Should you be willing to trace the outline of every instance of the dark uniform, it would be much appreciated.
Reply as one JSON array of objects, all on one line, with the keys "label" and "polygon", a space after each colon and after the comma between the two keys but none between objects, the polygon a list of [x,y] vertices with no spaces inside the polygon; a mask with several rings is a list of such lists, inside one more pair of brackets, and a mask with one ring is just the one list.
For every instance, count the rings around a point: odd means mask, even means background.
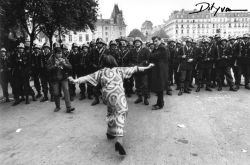
[{"label": "dark uniform", "polygon": [[240,87],[241,81],[240,64],[240,56],[239,58],[240,52],[240,41],[238,38],[238,41],[233,44],[230,45],[232,53],[232,61],[231,63],[234,75],[235,83],[237,89],[241,88]]},{"label": "dark uniform", "polygon": [[173,63],[174,77],[177,88],[175,89],[178,90],[180,89],[180,80],[179,82],[180,74],[179,69],[178,67],[180,63],[181,57],[183,54],[183,48],[180,42],[177,42],[174,54],[173,61]]},{"label": "dark uniform", "polygon": [[[79,55],[80,56],[79,59],[79,63],[77,77],[80,77],[85,76],[91,73],[90,68],[89,70],[90,66],[90,52],[80,52]],[[79,85],[81,93],[80,91],[80,95],[81,94],[80,100],[85,99],[86,85],[85,83],[83,83]],[[87,90],[88,98],[91,99],[92,99],[91,97],[93,94],[93,86],[92,86],[88,83],[87,82]],[[87,45],[83,45],[83,47],[87,47],[88,49],[88,46]]]},{"label": "dark uniform", "polygon": [[[120,66],[125,67],[130,67],[130,60],[129,55],[130,51],[128,47],[124,45],[123,48],[120,49],[121,59],[121,61]],[[129,98],[134,92],[133,91],[134,83],[134,79],[132,75],[131,78],[127,79],[124,79],[124,83],[125,93]]]},{"label": "dark uniform", "polygon": [[173,83],[174,71],[174,62],[175,48],[175,44],[171,42],[175,42],[173,41],[172,40],[169,44],[168,48],[170,53],[169,58],[169,79],[170,85],[173,85],[174,81]]},{"label": "dark uniform", "polygon": [[21,96],[22,98],[25,94],[26,98],[26,104],[29,104],[29,100],[28,97],[30,94],[35,102],[36,98],[35,100],[35,94],[33,90],[30,85],[30,81],[31,67],[30,54],[28,53],[23,53],[17,52],[13,54],[12,61],[12,66],[13,88],[13,92],[15,101],[13,105],[16,105],[20,103],[19,97]]},{"label": "dark uniform", "polygon": [[[149,95],[148,82],[148,72],[146,71],[142,72],[139,72],[134,74],[135,84],[136,92],[138,96],[138,99],[134,102],[137,103],[142,102],[142,95],[144,98],[144,102],[146,106],[147,104],[147,99]],[[150,53],[150,51],[146,48],[145,48],[139,47],[141,48],[135,48],[130,51],[129,56],[130,66],[145,66],[148,64],[148,60]]]},{"label": "dark uniform", "polygon": [[196,92],[199,92],[202,85],[204,81],[203,81],[205,78],[206,89],[207,91],[211,91],[210,87],[211,79],[211,74],[213,66],[213,62],[215,58],[215,54],[214,50],[213,45],[210,44],[208,40],[206,40],[201,48],[201,52],[199,54],[197,59],[198,63],[197,62],[198,78],[198,86],[196,90]]},{"label": "dark uniform", "polygon": [[[6,54],[6,49],[4,48],[1,49],[0,64],[0,81],[3,93],[4,98],[5,96],[5,101],[7,102],[11,101],[9,99],[8,87],[8,84],[12,85],[11,84],[11,60],[9,54]],[[2,52],[5,52],[5,54],[2,54]]]},{"label": "dark uniform", "polygon": [[52,100],[53,100],[52,87],[50,83],[49,76],[50,78],[49,70],[48,72],[47,65],[47,61],[52,57],[52,53],[51,52],[47,52],[43,51],[41,53],[41,66],[40,77],[41,81],[42,89],[44,96],[42,100],[40,101],[43,102],[48,100],[48,91],[50,91],[51,99]]},{"label": "dark uniform", "polygon": [[239,48],[239,65],[240,63],[239,71],[239,75],[243,74],[244,78],[244,84],[246,89],[250,89],[249,83],[250,73],[250,42],[242,41]]},{"label": "dark uniform", "polygon": [[[69,61],[72,67],[71,74],[71,76],[75,79],[77,77],[78,69],[79,69],[78,67],[80,63],[80,59],[79,61],[80,55],[78,45],[77,47],[75,43],[72,46],[72,50],[69,55],[68,58]],[[69,89],[70,97],[71,101],[73,101],[75,96],[76,96],[76,89],[75,84],[70,83],[69,85]]]},{"label": "dark uniform", "polygon": [[[103,68],[103,58],[104,56],[109,54],[109,50],[106,48],[106,44],[101,38],[97,38],[96,42],[97,46],[97,48],[93,48],[90,54],[90,62],[92,65],[90,67],[90,73],[96,72],[98,70],[102,68]],[[95,99],[91,105],[95,106],[93,105],[99,104],[99,97],[101,94],[100,89],[101,91],[101,87],[99,83],[96,87],[93,87],[93,94]],[[98,46],[99,44],[99,48]]]},{"label": "dark uniform", "polygon": [[[182,95],[183,92],[187,93],[191,93],[190,92],[189,86],[191,81],[194,62],[195,60],[194,54],[194,50],[192,46],[187,46],[187,45],[183,47],[183,55],[185,55],[185,57],[182,56],[180,62],[179,68],[180,72],[180,93],[179,91],[178,95]],[[187,42],[192,42],[190,41],[189,41]]]},{"label": "dark uniform", "polygon": [[[234,87],[233,78],[231,74],[231,66],[232,52],[230,47],[226,45],[228,44],[227,43],[223,44],[221,43],[218,48],[218,50],[216,60],[216,78],[218,85],[218,91],[221,91],[222,89],[222,81],[223,81],[222,77],[226,76],[226,79],[231,91],[236,91],[236,89]],[[222,39],[221,42],[227,42],[226,39]]]},{"label": "dark uniform", "polygon": [[[31,65],[32,73],[32,77],[34,81],[34,85],[37,92],[36,98],[40,98],[42,96],[41,93],[41,85],[40,80],[39,76],[40,78],[41,66],[41,55],[39,51],[35,52],[33,52],[31,56]],[[36,49],[40,49],[37,47],[33,48]]]}]

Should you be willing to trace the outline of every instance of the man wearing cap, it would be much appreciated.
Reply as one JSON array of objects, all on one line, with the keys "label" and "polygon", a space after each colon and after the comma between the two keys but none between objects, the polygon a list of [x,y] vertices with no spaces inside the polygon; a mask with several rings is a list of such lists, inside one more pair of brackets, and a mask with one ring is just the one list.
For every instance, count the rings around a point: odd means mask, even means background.
[{"label": "man wearing cap", "polygon": [[58,112],[61,108],[60,107],[60,83],[63,90],[65,103],[66,107],[66,112],[69,113],[75,110],[71,105],[69,90],[68,81],[69,74],[72,67],[67,58],[63,57],[62,51],[58,43],[56,43],[55,46],[54,53],[51,58],[50,57],[47,63],[48,72],[49,71],[50,72],[51,80],[51,84],[53,88],[53,93],[56,107],[54,110],[54,112]]},{"label": "man wearing cap", "polygon": [[195,56],[193,48],[191,44],[192,44],[192,41],[189,37],[186,41],[186,44],[183,48],[183,54],[180,58],[180,64],[179,68],[180,72],[180,90],[178,94],[179,96],[183,94],[183,92],[186,93],[190,94],[191,89],[189,87],[191,80],[192,76],[193,64],[195,61]]},{"label": "man wearing cap", "polygon": [[116,60],[116,61],[118,64],[119,67],[121,64],[121,55],[119,49],[117,48],[117,44],[115,40],[111,40],[109,44],[109,54],[113,56]]},{"label": "man wearing cap", "polygon": [[[130,61],[129,56],[130,50],[127,45],[127,41],[125,39],[121,39],[119,40],[120,46],[121,62],[120,66],[123,67],[129,67]],[[130,96],[134,93],[133,90],[134,84],[134,80],[132,76],[130,76],[132,77],[128,79],[124,79],[124,85],[125,93],[127,97],[132,97]]]},{"label": "man wearing cap", "polygon": [[232,52],[230,49],[230,48],[227,43],[227,39],[226,38],[222,38],[219,45],[216,60],[216,78],[218,85],[218,91],[221,91],[222,89],[222,77],[226,76],[227,82],[230,87],[230,91],[237,91],[235,87],[233,82],[233,78],[231,74],[231,66]]},{"label": "man wearing cap", "polygon": [[211,39],[207,38],[202,41],[203,46],[202,44],[201,50],[197,58],[198,64],[197,62],[198,78],[198,82],[196,92],[199,92],[203,83],[203,78],[205,78],[205,82],[206,86],[205,90],[208,91],[212,91],[211,87],[210,89],[211,77],[211,73],[213,66],[213,62],[215,58],[215,49],[213,49],[213,45],[210,44],[210,40]]},{"label": "man wearing cap", "polygon": [[[135,48],[130,51],[129,56],[130,66],[136,66],[134,65],[141,66],[147,66],[148,64],[148,63],[150,52],[147,48],[144,48],[142,47],[143,43],[141,39],[142,38],[136,37],[133,43],[135,47]],[[149,95],[148,76],[148,72],[146,71],[144,72],[142,72],[134,74],[135,84],[136,92],[138,96],[137,101],[136,99],[135,104],[137,104],[143,101],[143,97],[144,99],[144,103],[145,105],[149,105],[148,99]]]},{"label": "man wearing cap", "polygon": [[174,52],[173,63],[174,77],[176,86],[176,90],[180,90],[180,83],[179,79],[180,75],[179,74],[180,58],[183,54],[183,46],[180,40],[177,40],[176,42],[176,46]]},{"label": "man wearing cap", "polygon": [[[89,45],[85,44],[82,45],[82,50],[79,54],[79,65],[77,71],[78,69],[77,77],[81,77],[90,74],[89,65],[90,67],[89,57],[90,59]],[[85,96],[86,90],[86,84],[84,83],[80,84],[79,83],[80,93],[80,99],[78,100],[82,100],[86,98],[86,94]],[[87,90],[88,98],[91,99],[92,99],[93,92],[93,88],[88,82],[87,84]]]},{"label": "man wearing cap", "polygon": [[171,40],[168,42],[168,48],[170,53],[169,62],[169,80],[171,87],[174,83],[173,84],[174,69],[174,62],[175,46],[175,41]]},{"label": "man wearing cap", "polygon": [[238,77],[243,74],[244,78],[244,82],[245,88],[250,90],[249,82],[250,74],[250,43],[249,38],[250,40],[249,34],[245,34],[244,33],[242,42],[240,43],[239,52],[239,73]]},{"label": "man wearing cap", "polygon": [[48,101],[48,91],[50,91],[51,101],[53,101],[52,87],[49,80],[50,75],[49,74],[47,67],[47,62],[50,57],[51,59],[52,53],[50,51],[50,47],[49,43],[44,43],[41,54],[41,69],[40,76],[42,87],[43,94],[43,98],[39,101],[43,102]]},{"label": "man wearing cap", "polygon": [[[71,74],[72,77],[75,78],[76,78],[78,70],[79,63],[79,59],[80,55],[79,52],[79,48],[77,44],[75,43],[73,43],[72,46],[72,50],[69,55],[68,58],[69,61],[72,67]],[[73,101],[75,96],[76,96],[76,89],[75,84],[71,84],[73,83],[69,84],[70,98],[71,101]]]},{"label": "man wearing cap", "polygon": [[9,53],[8,55],[5,48],[1,48],[0,55],[0,81],[3,93],[3,95],[5,98],[5,102],[10,102],[9,97],[8,88],[8,84],[12,85],[11,84],[11,63]]},{"label": "man wearing cap", "polygon": [[[96,48],[93,48],[92,52],[91,50],[90,60],[91,66],[91,71],[92,73],[102,68],[103,66],[103,57],[109,54],[109,50],[106,48],[106,44],[103,40],[102,38],[97,38],[96,41]],[[100,90],[101,88],[99,84],[98,86],[94,87],[93,88],[94,100],[91,105],[93,106],[97,104],[99,104],[99,97],[101,94]]]},{"label": "man wearing cap", "polygon": [[31,56],[31,62],[32,76],[34,81],[34,85],[37,92],[36,98],[40,98],[42,96],[41,93],[41,87],[40,80],[39,76],[41,71],[41,56],[40,47],[36,44],[35,43],[34,50],[34,51]]}]

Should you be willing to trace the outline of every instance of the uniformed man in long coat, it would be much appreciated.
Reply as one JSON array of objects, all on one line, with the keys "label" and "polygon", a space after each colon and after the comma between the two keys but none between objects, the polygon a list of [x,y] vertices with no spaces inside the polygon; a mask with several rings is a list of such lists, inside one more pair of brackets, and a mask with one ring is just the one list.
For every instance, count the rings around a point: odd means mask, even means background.
[{"label": "uniformed man in long coat", "polygon": [[151,75],[151,83],[150,81],[151,87],[151,91],[155,92],[157,95],[157,102],[154,106],[153,104],[152,110],[155,110],[162,109],[164,105],[163,93],[166,88],[167,83],[168,79],[168,72],[167,68],[168,62],[169,50],[165,48],[166,47],[160,45],[161,41],[161,38],[157,36],[156,36],[152,38],[153,41],[155,46],[154,50],[151,53],[149,59],[150,62],[155,64],[156,65],[152,68]]}]

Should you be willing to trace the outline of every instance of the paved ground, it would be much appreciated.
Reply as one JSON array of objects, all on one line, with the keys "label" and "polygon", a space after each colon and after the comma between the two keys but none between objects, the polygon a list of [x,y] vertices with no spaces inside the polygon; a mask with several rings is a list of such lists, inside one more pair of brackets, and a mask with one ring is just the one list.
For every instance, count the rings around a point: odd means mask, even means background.
[{"label": "paved ground", "polygon": [[[194,92],[190,95],[177,96],[177,91],[174,91],[174,95],[170,97],[165,96],[165,106],[163,110],[157,111],[151,111],[151,106],[138,105],[134,105],[135,96],[128,99],[129,105],[129,114],[127,122],[125,141],[125,145],[128,155],[125,157],[120,157],[114,150],[114,145],[112,141],[108,141],[105,136],[106,126],[105,120],[106,108],[102,103],[95,107],[89,106],[91,102],[87,100],[81,101],[76,100],[72,103],[76,107],[76,111],[72,114],[66,114],[63,110],[57,113],[53,112],[54,104],[49,102],[45,103],[33,102],[29,105],[22,104],[18,106],[13,107],[6,103],[0,104],[0,165],[87,165],[91,164],[96,165],[106,164],[139,165],[244,165],[250,165],[250,92],[243,89],[238,92],[230,92],[225,89],[222,93],[217,91],[210,93],[202,90],[199,94]],[[152,95],[150,102],[151,105],[155,103],[156,96]],[[185,128],[178,127],[178,124],[183,124]],[[16,132],[17,128],[21,128],[21,132]]]}]

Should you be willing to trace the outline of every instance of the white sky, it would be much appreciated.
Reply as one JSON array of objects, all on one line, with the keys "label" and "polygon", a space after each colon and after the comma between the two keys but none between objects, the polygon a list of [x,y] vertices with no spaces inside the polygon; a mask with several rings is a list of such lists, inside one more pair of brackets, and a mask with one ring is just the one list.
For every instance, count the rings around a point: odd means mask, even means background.
[{"label": "white sky", "polygon": [[140,29],[142,24],[146,20],[150,20],[153,24],[153,26],[162,24],[164,19],[167,20],[170,15],[173,12],[171,11],[184,9],[188,10],[197,9],[201,8],[194,5],[201,2],[206,2],[211,3],[215,2],[215,7],[227,7],[233,9],[247,9],[250,13],[250,0],[99,0],[99,14],[102,14],[102,18],[110,18],[113,8],[115,3],[118,4],[120,10],[122,10],[125,21],[127,25],[127,36],[132,29],[136,28]]}]

